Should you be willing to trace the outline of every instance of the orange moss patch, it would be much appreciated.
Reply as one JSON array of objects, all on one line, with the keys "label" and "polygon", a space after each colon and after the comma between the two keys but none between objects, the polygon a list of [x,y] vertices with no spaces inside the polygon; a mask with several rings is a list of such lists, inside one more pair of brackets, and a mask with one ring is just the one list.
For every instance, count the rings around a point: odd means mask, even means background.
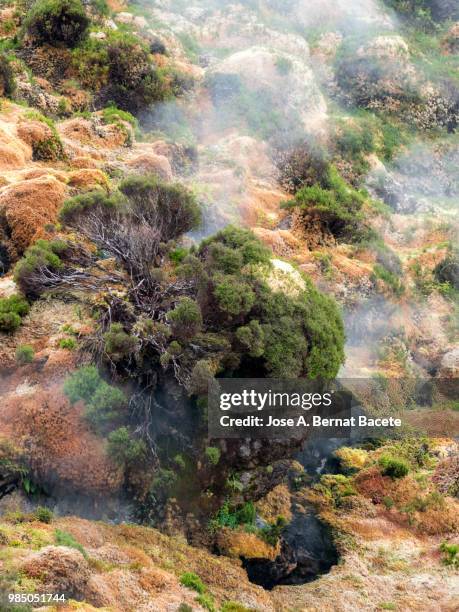
[{"label": "orange moss patch", "polygon": [[32,152],[31,147],[19,139],[11,135],[7,130],[0,127],[0,170],[10,170],[19,169],[32,159]]},{"label": "orange moss patch", "polygon": [[291,506],[291,494],[286,484],[280,484],[273,489],[263,498],[256,503],[256,507],[260,514],[266,521],[274,523],[279,515],[290,521],[292,517]]},{"label": "orange moss patch", "polygon": [[108,191],[109,183],[105,174],[101,171],[97,169],[81,169],[70,173],[69,180],[69,186],[80,191],[85,191],[93,189],[97,187],[101,187]]},{"label": "orange moss patch", "polygon": [[278,547],[270,546],[254,533],[248,533],[244,531],[234,530],[227,528],[222,528],[218,531],[216,539],[219,550],[225,555],[237,559],[241,557],[250,558],[264,558],[274,560],[278,554]]},{"label": "orange moss patch", "polygon": [[127,162],[127,165],[136,172],[146,174],[154,174],[163,179],[168,181],[172,180],[172,171],[170,163],[166,157],[152,153],[142,153]]},{"label": "orange moss patch", "polygon": [[52,224],[56,222],[58,212],[65,198],[66,190],[64,185],[53,177],[46,176],[39,178],[19,182],[5,188],[0,195],[0,211],[4,216],[11,232],[11,238],[18,251],[22,252],[33,242],[44,235],[44,228],[46,224]]},{"label": "orange moss patch", "polygon": [[47,390],[30,388],[26,394],[12,394],[5,399],[0,416],[0,430],[6,425],[13,433],[14,439],[20,440],[23,447],[27,447],[28,460],[35,473],[44,481],[66,483],[74,489],[90,493],[101,493],[108,494],[116,492],[122,483],[122,472],[113,465],[106,455],[103,441],[90,430],[82,417],[82,406],[71,406],[61,391],[60,387],[56,385]]}]

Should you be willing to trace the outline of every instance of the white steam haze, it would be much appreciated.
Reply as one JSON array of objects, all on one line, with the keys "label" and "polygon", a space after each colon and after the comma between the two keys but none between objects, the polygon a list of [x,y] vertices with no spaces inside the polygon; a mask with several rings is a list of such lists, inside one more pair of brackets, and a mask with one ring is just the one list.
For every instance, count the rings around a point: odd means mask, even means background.
[{"label": "white steam haze", "polygon": [[[334,53],[343,39],[372,41],[377,37],[393,36],[397,47],[405,45],[396,15],[380,2],[369,0],[250,0],[241,3],[210,0],[186,2],[181,0],[152,0],[142,4],[147,19],[151,24],[151,35],[161,39],[180,66],[189,66],[191,58],[195,87],[181,99],[159,106],[146,121],[171,139],[196,144],[199,164],[194,172],[182,178],[199,196],[205,208],[204,227],[192,236],[199,239],[230,223],[238,223],[275,232],[282,224],[283,214],[278,205],[289,196],[280,190],[275,159],[276,150],[303,142],[318,142],[325,147],[330,143],[331,121],[336,114],[345,115],[349,112],[328,98],[327,82],[333,79],[310,52],[310,43],[327,33],[322,46]],[[383,228],[383,234],[401,254],[402,265],[407,265],[404,254],[413,235],[423,236],[424,224],[454,223],[457,215],[457,175],[441,169],[434,157],[447,159],[446,168],[458,167],[458,143],[451,139],[440,156],[431,141],[419,142],[403,153],[390,170],[380,162],[374,164],[366,182],[372,194],[389,202],[398,214]],[[408,335],[414,321],[418,321],[417,338],[430,342],[447,343],[446,336],[441,327],[441,304],[419,305],[414,302],[400,306],[399,300],[378,294],[375,289],[356,297],[352,307],[345,309],[347,341],[347,362],[341,373],[346,376],[368,376],[377,368],[376,349],[381,340],[407,326]],[[378,191],[380,176],[394,189],[392,193]],[[243,84],[244,92],[236,91],[234,76]],[[413,372],[425,374],[425,369],[413,363]],[[407,76],[416,69],[407,62]]]}]

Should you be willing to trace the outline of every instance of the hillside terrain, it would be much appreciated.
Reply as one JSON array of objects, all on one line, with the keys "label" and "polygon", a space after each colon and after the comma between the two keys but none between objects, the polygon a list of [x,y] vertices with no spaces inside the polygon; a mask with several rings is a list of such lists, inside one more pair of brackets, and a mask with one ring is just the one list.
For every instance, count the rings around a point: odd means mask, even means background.
[{"label": "hillside terrain", "polygon": [[[179,0],[0,0],[0,610],[213,611],[253,611],[456,610],[459,593],[458,217],[459,185],[459,11],[451,0],[363,0],[355,2],[320,0],[196,0],[190,3]],[[211,439],[208,434],[207,389],[214,377],[339,380],[369,413],[403,414],[404,427],[394,438],[299,440]],[[28,594],[64,594],[65,602],[26,599]]]}]

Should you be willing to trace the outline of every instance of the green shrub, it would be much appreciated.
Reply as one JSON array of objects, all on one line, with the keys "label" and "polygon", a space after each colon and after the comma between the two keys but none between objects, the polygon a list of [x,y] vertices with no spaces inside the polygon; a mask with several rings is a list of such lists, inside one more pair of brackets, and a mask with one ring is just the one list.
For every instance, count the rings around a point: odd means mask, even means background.
[{"label": "green shrub", "polygon": [[64,392],[72,404],[81,400],[86,404],[85,419],[98,430],[122,418],[122,410],[126,405],[127,401],[123,392],[115,387],[110,385],[102,379],[96,367],[91,365],[81,367],[77,370],[66,379],[64,383]]},{"label": "green shrub", "polygon": [[373,280],[379,279],[383,281],[391,290],[396,296],[400,296],[404,294],[405,288],[403,282],[399,277],[380,264],[376,263],[373,268],[373,272],[372,277]]},{"label": "green shrub", "polygon": [[147,456],[147,448],[145,442],[139,439],[134,439],[129,431],[126,427],[122,427],[108,434],[108,454],[116,464],[126,467],[131,467],[144,461]]},{"label": "green shrub", "polygon": [[65,201],[59,213],[59,220],[63,223],[71,225],[78,219],[80,215],[84,215],[90,211],[102,210],[109,214],[120,207],[122,200],[115,195],[109,196],[102,190],[96,190],[75,196]]},{"label": "green shrub", "polygon": [[83,4],[78,0],[37,0],[26,17],[24,24],[26,31],[35,43],[42,44],[47,43],[55,46],[62,45],[73,47],[79,44],[85,36],[89,26],[90,21],[86,14]]},{"label": "green shrub", "polygon": [[255,610],[251,608],[248,608],[242,604],[238,602],[232,601],[227,601],[222,604],[221,608],[221,612],[255,612]]},{"label": "green shrub", "polygon": [[168,313],[168,317],[172,324],[173,333],[180,338],[190,338],[196,335],[200,330],[202,326],[202,315],[199,306],[196,301],[188,297],[182,297],[173,310]]},{"label": "green shrub", "polygon": [[443,560],[444,564],[452,567],[459,568],[459,544],[449,543],[445,541],[440,546],[440,550],[443,554]]},{"label": "green shrub", "polygon": [[217,447],[206,447],[205,451],[205,455],[211,465],[215,466],[219,463],[221,455],[221,450]]},{"label": "green shrub", "polygon": [[40,506],[39,506],[35,509],[34,514],[36,519],[41,522],[44,523],[48,524],[52,522],[54,515],[53,511],[46,507]]},{"label": "green shrub", "polygon": [[90,4],[93,10],[100,16],[104,17],[108,17],[110,13],[110,9],[108,5],[107,0],[90,0]]},{"label": "green shrub", "polygon": [[32,144],[33,159],[37,161],[54,161],[63,159],[65,156],[63,145],[54,123],[53,120],[45,116],[41,113],[35,110],[31,110],[26,112],[24,116],[28,119],[35,121],[38,121],[45,124],[51,132],[51,135],[41,140],[34,140]]},{"label": "green shrub", "polygon": [[192,572],[186,572],[181,575],[180,579],[180,583],[184,586],[197,592],[200,594],[205,594],[206,588],[204,584],[198,575]]},{"label": "green shrub", "polygon": [[238,506],[232,506],[229,501],[225,501],[220,508],[210,523],[211,529],[215,530],[224,527],[234,529],[241,525],[248,526],[252,526],[255,524],[256,514],[256,509],[252,502],[247,502]]},{"label": "green shrub", "polygon": [[16,356],[16,360],[19,364],[23,365],[32,362],[34,358],[34,352],[33,348],[29,345],[21,345],[17,347],[15,355]]},{"label": "green shrub", "polygon": [[12,312],[0,312],[0,331],[8,333],[12,333],[20,326],[21,322],[21,318],[16,313]]},{"label": "green shrub", "polygon": [[6,97],[11,98],[14,93],[16,88],[16,84],[13,70],[11,66],[10,60],[8,56],[4,54],[0,54],[0,97]]},{"label": "green shrub", "polygon": [[181,454],[177,454],[173,459],[174,464],[181,470],[185,469],[186,465],[184,458]]},{"label": "green shrub", "polygon": [[38,274],[43,268],[55,272],[62,268],[63,265],[59,255],[63,253],[67,247],[65,243],[58,241],[37,240],[34,245],[30,246],[26,251],[22,259],[16,265],[14,271],[14,280],[26,296],[33,298],[39,297],[44,289]]},{"label": "green shrub", "polygon": [[132,127],[136,128],[138,126],[138,122],[136,118],[130,113],[122,110],[113,105],[105,107],[102,111],[102,115],[104,122],[108,124],[115,123],[119,121],[123,121],[129,123]]},{"label": "green shrub", "polygon": [[122,110],[135,114],[154,103],[163,101],[172,95],[171,85],[165,77],[164,71],[157,68],[155,64],[151,61],[149,53],[141,39],[131,34],[115,32],[110,32],[106,39],[100,40],[89,39],[84,45],[74,51],[73,58],[73,64],[83,84],[97,92],[98,105],[105,107],[109,104]]},{"label": "green shrub", "polygon": [[22,297],[16,294],[6,298],[0,298],[0,331],[11,333],[15,331],[21,324],[22,317],[29,313],[29,303]]},{"label": "green shrub", "polygon": [[79,550],[82,554],[86,560],[88,556],[83,546],[79,543],[76,540],[71,534],[63,530],[56,529],[54,533],[55,541],[58,546],[63,546],[73,548]]},{"label": "green shrub", "polygon": [[248,353],[251,357],[259,357],[263,355],[265,348],[265,335],[263,328],[258,320],[252,319],[248,325],[240,327],[236,330],[236,337],[237,339]]},{"label": "green shrub", "polygon": [[122,410],[126,405],[126,397],[122,391],[108,384],[102,380],[90,401],[86,403],[85,417],[92,426],[97,430],[102,429],[106,426],[118,421],[122,416]]},{"label": "green shrub", "polygon": [[156,224],[161,233],[161,240],[166,242],[179,238],[185,233],[198,227],[201,221],[201,212],[200,207],[194,195],[185,187],[178,183],[173,184],[164,182],[152,176],[143,177],[133,176],[123,181],[120,186],[120,190],[128,199],[132,210],[135,214],[142,215]]},{"label": "green shrub", "polygon": [[287,524],[287,520],[282,516],[278,516],[275,523],[264,527],[260,531],[260,535],[265,542],[272,546],[276,546],[283,530]]},{"label": "green shrub", "polygon": [[311,186],[304,187],[297,192],[294,200],[284,203],[283,208],[298,208],[309,216],[313,215],[319,218],[321,222],[337,239],[357,242],[373,237],[374,233],[364,224],[364,217],[361,210],[366,198],[359,192],[348,185],[333,166],[329,166],[327,173],[323,176],[322,181]]},{"label": "green shrub", "polygon": [[403,460],[394,458],[389,456],[384,455],[379,458],[379,464],[382,469],[383,475],[391,477],[393,479],[397,479],[405,477],[409,472],[409,467],[407,463]]},{"label": "green shrub", "polygon": [[138,344],[138,339],[135,337],[130,335],[125,332],[122,325],[118,323],[112,323],[108,331],[103,336],[105,344],[105,351],[110,358],[111,359],[116,362],[128,357],[134,353]]},{"label": "green shrub", "polygon": [[450,251],[446,257],[434,268],[434,277],[441,283],[447,283],[456,290],[459,291],[459,249],[455,249]]},{"label": "green shrub", "polygon": [[86,403],[89,403],[92,399],[96,391],[103,381],[102,380],[96,366],[92,365],[87,365],[80,368],[68,377],[64,383],[64,392],[72,404],[82,400]]},{"label": "green shrub", "polygon": [[214,601],[211,595],[207,594],[199,594],[195,599],[196,602],[202,607],[210,612],[216,612],[216,609]]},{"label": "green shrub", "polygon": [[76,348],[77,344],[76,340],[73,338],[64,338],[59,341],[59,348],[63,349],[72,350]]},{"label": "green shrub", "polygon": [[224,314],[235,317],[242,315],[246,315],[251,309],[255,302],[255,295],[251,287],[248,283],[242,282],[240,279],[227,275],[225,276],[217,276],[215,287],[213,292],[217,301],[218,307]]},{"label": "green shrub", "polygon": [[316,184],[320,184],[328,171],[329,164],[326,152],[320,148],[314,147],[307,143],[292,149],[279,159],[279,182],[284,189],[291,194],[295,194],[299,190],[304,187],[310,187]]}]

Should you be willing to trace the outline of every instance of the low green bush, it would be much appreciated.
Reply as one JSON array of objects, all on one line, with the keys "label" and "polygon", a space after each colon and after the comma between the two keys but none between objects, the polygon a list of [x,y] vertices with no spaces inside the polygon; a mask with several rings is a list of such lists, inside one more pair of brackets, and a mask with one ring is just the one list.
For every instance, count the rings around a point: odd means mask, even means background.
[{"label": "low green bush", "polygon": [[207,594],[201,594],[196,597],[195,600],[199,605],[210,612],[216,612],[217,609],[216,609],[213,597],[210,595],[206,593]]},{"label": "low green bush", "polygon": [[171,321],[173,334],[179,338],[190,338],[196,335],[200,330],[202,326],[202,316],[200,308],[196,301],[188,297],[182,297],[173,310],[169,311],[168,318]]},{"label": "low green bush", "polygon": [[287,520],[282,516],[278,516],[275,523],[264,527],[260,531],[260,535],[265,542],[272,546],[276,546],[283,530],[287,524]]},{"label": "low green bush", "polygon": [[204,594],[206,592],[206,588],[200,577],[196,574],[192,572],[185,572],[180,577],[180,583],[184,586],[195,591],[200,594]]},{"label": "low green bush", "polygon": [[63,546],[76,549],[80,551],[84,558],[87,560],[88,556],[83,546],[79,543],[77,541],[71,534],[65,531],[60,529],[56,529],[54,533],[55,541],[58,546]]},{"label": "low green bush", "polygon": [[143,462],[147,456],[147,447],[143,440],[133,438],[129,430],[125,427],[121,427],[110,433],[108,437],[108,453],[115,463],[124,467],[130,467]]},{"label": "low green bush", "polygon": [[48,269],[53,272],[57,271],[64,266],[59,256],[65,251],[67,247],[66,243],[56,240],[52,241],[42,240],[37,240],[34,245],[28,248],[24,254],[23,258],[16,264],[14,271],[14,280],[26,296],[32,298],[38,298],[43,290],[39,277],[38,277],[41,269]]},{"label": "low green bush", "polygon": [[80,194],[64,201],[63,205],[59,213],[59,220],[63,223],[71,225],[81,215],[85,215],[87,211],[102,210],[109,214],[119,208],[122,204],[122,199],[117,194],[109,196],[102,190],[95,190],[84,194]]},{"label": "low green bush", "polygon": [[444,564],[455,568],[459,568],[459,544],[445,542],[440,545],[440,550],[443,554],[443,562]]},{"label": "low green bush", "polygon": [[383,281],[391,290],[396,296],[400,296],[404,294],[405,288],[403,282],[398,276],[380,264],[376,263],[373,268],[372,281],[378,279]]},{"label": "low green bush", "polygon": [[44,523],[48,524],[52,522],[54,515],[53,511],[46,507],[40,506],[39,506],[35,509],[34,514],[36,519],[41,522]]},{"label": "low green bush", "polygon": [[7,298],[0,298],[0,331],[10,333],[15,331],[20,326],[22,318],[29,312],[30,307],[26,299],[19,295],[15,294]]},{"label": "low green bush", "polygon": [[59,348],[68,350],[72,350],[76,348],[77,344],[76,340],[73,338],[64,338],[59,341]]},{"label": "low green bush", "polygon": [[316,216],[334,237],[340,240],[346,240],[350,242],[360,242],[374,236],[374,232],[365,224],[362,208],[366,198],[362,193],[349,186],[339,174],[334,166],[329,166],[328,170],[322,178],[321,182],[301,188],[296,194],[294,199],[283,204],[283,208],[298,208],[309,216]]},{"label": "low green bush", "polygon": [[15,353],[16,361],[21,365],[27,364],[32,362],[34,358],[34,352],[33,348],[29,345],[19,345],[17,348]]},{"label": "low green bush", "polygon": [[219,462],[221,457],[221,450],[217,447],[206,447],[205,451],[205,455],[210,464],[214,466],[218,465]]},{"label": "low green bush", "polygon": [[163,101],[173,96],[172,85],[166,78],[164,70],[157,68],[156,64],[152,61],[148,50],[141,39],[125,32],[110,32],[106,39],[98,40],[90,39],[73,51],[73,65],[83,85],[91,89],[97,94],[96,100],[99,107],[115,106],[123,111],[135,114],[154,103]]},{"label": "low green bush", "polygon": [[409,472],[409,465],[403,460],[392,457],[386,455],[382,455],[379,460],[379,464],[382,469],[382,474],[389,477],[393,479],[399,479],[405,477]]},{"label": "low green bush", "polygon": [[74,47],[79,44],[86,34],[91,21],[86,14],[84,6],[80,0],[39,0],[33,4],[24,21],[24,27],[31,39],[37,44],[64,45],[68,47]]},{"label": "low green bush", "polygon": [[122,325],[118,323],[112,323],[108,331],[103,335],[105,351],[109,358],[116,362],[128,357],[134,353],[138,345],[138,339],[135,337],[125,332]]},{"label": "low green bush", "polygon": [[85,416],[89,423],[97,430],[103,429],[107,426],[117,422],[123,417],[123,409],[126,405],[127,401],[123,392],[115,387],[112,386],[102,379],[96,367],[91,365],[81,367],[77,370],[66,379],[64,383],[64,392],[72,404],[82,400],[86,406]]}]

